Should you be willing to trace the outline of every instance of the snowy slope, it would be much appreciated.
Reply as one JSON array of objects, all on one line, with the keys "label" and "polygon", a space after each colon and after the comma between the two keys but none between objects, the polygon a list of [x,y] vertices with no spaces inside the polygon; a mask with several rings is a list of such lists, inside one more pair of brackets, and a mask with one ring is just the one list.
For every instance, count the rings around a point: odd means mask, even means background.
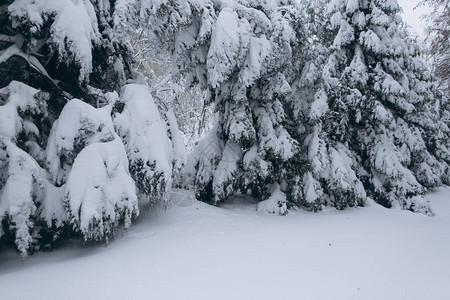
[{"label": "snowy slope", "polygon": [[256,204],[245,203],[245,199],[235,199],[237,203],[218,208],[175,195],[175,204],[169,211],[158,216],[142,216],[141,221],[132,226],[126,235],[118,238],[106,248],[102,245],[93,246],[67,245],[51,253],[37,253],[22,263],[18,255],[12,251],[0,252],[0,299],[259,299],[375,299],[379,300],[450,299],[450,189],[441,189],[427,197],[436,214],[434,218],[395,209],[388,210],[374,204],[369,207],[343,211],[330,210],[315,214],[303,211],[293,212],[284,217],[256,213]]}]

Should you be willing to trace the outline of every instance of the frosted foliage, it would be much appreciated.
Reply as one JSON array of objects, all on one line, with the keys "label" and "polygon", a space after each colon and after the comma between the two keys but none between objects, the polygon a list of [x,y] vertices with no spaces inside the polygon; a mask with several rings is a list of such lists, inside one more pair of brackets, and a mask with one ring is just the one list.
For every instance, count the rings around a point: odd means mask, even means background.
[{"label": "frosted foliage", "polygon": [[367,71],[367,68],[364,62],[364,57],[360,47],[358,45],[355,49],[355,55],[352,60],[349,66],[349,67],[346,68],[344,72],[348,74],[355,82],[351,85],[354,86],[356,82],[356,84],[361,84],[365,85],[367,82],[369,78]]},{"label": "frosted foliage", "polygon": [[187,152],[182,135],[178,127],[177,120],[172,109],[164,113],[164,117],[165,116],[168,128],[168,135],[170,132],[170,138],[172,146],[172,150],[173,154],[172,163],[174,176],[180,176],[184,173],[184,168],[187,162]]},{"label": "frosted foliage", "polygon": [[[176,2],[171,5],[166,5],[165,1],[151,1],[150,20],[151,32],[157,35],[159,41],[166,42],[173,34],[174,46],[174,61],[175,71],[189,71],[189,78],[196,79],[204,84],[209,84],[215,87],[228,78],[236,68],[240,69],[240,81],[246,85],[251,85],[264,71],[264,67],[276,64],[282,56],[289,55],[290,49],[289,44],[295,40],[295,32],[290,24],[291,18],[298,17],[299,13],[295,11],[295,5],[287,4],[281,9],[282,5],[273,1],[265,3],[262,8],[259,2],[217,1],[213,3],[209,1],[190,1]],[[162,26],[162,20],[168,20],[168,26]],[[203,81],[206,74],[208,82]]]},{"label": "frosted foliage", "polygon": [[[35,242],[35,238],[33,235],[35,225],[34,222],[38,220],[42,220],[50,227],[53,225],[60,228],[67,217],[62,205],[62,190],[53,186],[48,180],[46,172],[42,169],[30,155],[11,143],[6,143],[4,152],[8,157],[8,163],[4,165],[0,157],[1,184],[0,201],[0,221],[4,218],[8,218],[10,222],[10,230],[13,230],[15,238],[15,243],[22,256],[26,256]],[[8,175],[5,179],[4,175]]]},{"label": "frosted foliage", "polygon": [[121,38],[125,38],[125,35],[131,33],[132,29],[136,28],[139,24],[139,18],[136,17],[140,13],[138,5],[140,1],[134,0],[116,0],[114,14],[112,15],[116,29],[115,34]]},{"label": "frosted foliage", "polygon": [[165,201],[167,194],[172,184],[172,161],[175,159],[172,146],[172,142],[168,135],[169,128],[162,118],[153,100],[148,87],[144,85],[132,84],[128,84],[123,89],[121,97],[116,101],[115,105],[116,109],[114,113],[114,125],[118,134],[122,140],[125,146],[130,164],[130,170],[140,193],[154,204],[160,201]]},{"label": "frosted foliage", "polygon": [[303,198],[305,199],[306,203],[310,204],[310,205],[315,203],[322,197],[323,193],[323,191],[321,187],[319,182],[314,178],[311,172],[307,172],[309,173],[304,174],[302,181],[303,181]]},{"label": "frosted foliage", "polygon": [[366,31],[361,33],[359,40],[360,43],[369,50],[373,51],[375,53],[382,53],[386,51],[386,47],[385,46],[382,42],[379,36],[373,31],[369,29],[369,30]]},{"label": "frosted foliage", "polygon": [[283,127],[277,126],[279,121],[269,118],[274,115],[274,111],[270,108],[262,109],[264,108],[255,109],[255,115],[258,120],[258,126],[260,129],[260,151],[263,156],[268,152],[273,154],[285,160],[292,158],[296,151],[296,143],[289,135]]},{"label": "frosted foliage", "polygon": [[[211,41],[211,47],[209,48],[207,65],[210,84],[215,87],[228,78],[237,67],[241,68],[239,75],[239,79],[245,86],[249,86],[253,84],[257,78],[264,74],[264,70],[275,63],[276,60],[281,58],[280,56],[285,54],[283,50],[290,50],[276,44],[282,42],[289,42],[295,35],[291,30],[288,23],[280,17],[274,9],[275,3],[264,8],[270,11],[272,20],[260,11],[250,7],[246,7],[239,4],[229,2],[230,7],[225,7],[220,13],[213,31]],[[283,41],[275,41],[272,36],[273,35],[280,37]],[[280,52],[276,53],[277,48]]]},{"label": "frosted foliage", "polygon": [[228,77],[236,66],[241,64],[245,56],[244,48],[248,46],[249,40],[250,26],[247,20],[240,20],[237,13],[233,12],[231,8],[226,8],[221,11],[218,17],[216,27],[215,25],[211,41],[211,46],[208,53],[208,70],[209,80],[212,86],[216,87]]},{"label": "frosted foliage", "polygon": [[36,133],[35,125],[23,119],[19,115],[19,111],[23,113],[27,112],[34,113],[45,113],[46,105],[43,103],[40,105],[34,97],[39,91],[24,84],[13,80],[7,87],[0,89],[0,93],[8,95],[8,99],[6,103],[0,107],[0,139],[11,141],[16,140],[18,134],[23,131],[27,133]]},{"label": "frosted foliage", "polygon": [[87,79],[92,70],[92,45],[100,43],[100,35],[94,8],[89,0],[80,0],[76,1],[68,0],[45,0],[41,1],[19,0],[15,0],[8,8],[10,15],[20,21],[15,23],[18,26],[26,21],[29,25],[31,34],[37,34],[49,19],[53,19],[54,21],[51,26],[52,42],[58,51],[60,61],[65,63],[72,61],[81,67],[80,74],[80,81]]},{"label": "frosted foliage", "polygon": [[309,135],[305,140],[305,145],[308,149],[308,159],[312,164],[312,168],[316,175],[325,174],[325,171],[330,162],[327,152],[326,143],[320,136],[319,138],[319,133],[322,129],[317,125],[314,132]]},{"label": "frosted foliage", "polygon": [[215,196],[215,202],[217,203],[229,196],[230,196],[235,192],[234,189],[233,180],[235,180],[235,174],[238,168],[237,163],[241,155],[241,150],[239,144],[230,142],[228,142],[225,146],[222,152],[222,156],[214,172],[213,189]]},{"label": "frosted foliage", "polygon": [[[67,214],[64,208],[63,203],[64,196],[65,186],[60,187],[56,187],[48,178],[40,180],[38,183],[39,185],[39,197],[42,197],[43,200],[40,207],[39,212],[39,217],[49,228],[53,227],[60,228],[66,224],[67,218]],[[41,174],[45,173],[41,171]],[[44,175],[47,177],[49,175]]]},{"label": "frosted foliage", "polygon": [[354,31],[352,27],[350,26],[346,20],[342,19],[340,24],[338,33],[335,38],[333,45],[334,47],[338,47],[343,46],[350,43],[354,40]]},{"label": "frosted foliage", "polygon": [[[258,176],[267,177],[272,168],[271,162],[267,162],[261,158],[258,154],[258,148],[257,146],[253,146],[249,151],[247,151],[243,159],[244,170],[245,169],[250,172],[254,173],[254,177]],[[247,179],[246,180],[246,185],[250,185],[252,183],[251,178]]]},{"label": "frosted foliage", "polygon": [[252,37],[249,44],[249,54],[246,59],[244,63],[245,67],[240,74],[241,80],[244,84],[248,86],[252,84],[258,77],[260,75],[263,68],[263,64],[269,55],[271,51],[271,47],[270,43],[266,38],[262,38]]},{"label": "frosted foliage", "polygon": [[[208,48],[207,44],[212,32],[217,16],[214,9],[214,5],[212,1],[195,0],[178,0],[174,1],[162,0],[152,0],[143,2],[143,7],[146,7],[145,14],[148,18],[149,34],[151,38],[154,37],[155,41],[174,52],[173,59],[173,64],[174,72],[184,71],[189,68],[192,68],[192,72],[188,75],[187,82],[199,82],[203,85],[206,85],[205,76],[207,72],[206,63]],[[184,59],[187,52],[189,55],[189,59]]]},{"label": "frosted foliage", "polygon": [[352,23],[359,29],[363,29],[366,24],[366,18],[364,13],[359,11],[355,13],[352,18]]},{"label": "frosted foliage", "polygon": [[[249,116],[249,108],[245,98],[244,99],[240,98],[242,99],[237,99],[227,107],[224,109],[226,110],[224,115],[227,117],[225,130],[226,130],[230,140],[234,142],[249,142],[254,140],[256,133],[251,120]],[[242,91],[241,88],[238,92],[234,91],[235,92],[234,97],[239,97]],[[243,86],[239,86],[240,88]]]},{"label": "frosted foliage", "polygon": [[401,185],[397,187],[398,193],[402,196],[406,196],[406,191],[419,193],[421,187],[410,170],[409,170],[402,165],[402,155],[394,145],[388,140],[382,136],[381,140],[377,141],[375,146],[372,151],[372,155],[373,159],[372,164],[376,171],[387,176],[386,180],[392,180],[401,181]]},{"label": "frosted foliage", "polygon": [[390,12],[399,12],[400,7],[399,6],[397,0],[375,0],[374,2],[382,9],[385,11]]},{"label": "frosted foliage", "polygon": [[6,178],[2,178],[2,185],[0,197],[0,220],[9,216],[12,228],[15,232],[15,244],[22,255],[25,256],[32,243],[33,239],[31,235],[31,229],[33,225],[30,217],[36,212],[36,203],[33,199],[35,194],[36,184],[35,176],[39,176],[39,168],[32,158],[23,151],[11,143],[6,143],[6,145],[1,145],[5,148],[5,154],[9,157],[7,165],[2,166],[3,172],[7,174]]},{"label": "frosted foliage", "polygon": [[388,125],[392,123],[393,119],[394,118],[392,113],[383,106],[379,101],[375,101],[374,109],[373,112],[374,118],[378,121],[380,121],[380,123]]},{"label": "frosted foliage", "polygon": [[409,127],[407,123],[399,117],[396,121],[396,129],[394,133],[394,136],[397,141],[405,145],[411,152],[415,153],[419,153],[425,151],[427,151],[425,142],[423,138],[419,129],[414,127]]},{"label": "frosted foliage", "polygon": [[370,16],[370,20],[372,24],[381,26],[385,26],[389,25],[391,20],[388,15],[385,14],[382,10],[377,7],[374,7]]},{"label": "frosted foliage", "polygon": [[328,110],[329,109],[327,101],[327,96],[323,91],[319,90],[318,92],[314,94],[314,100],[311,104],[310,112],[309,115],[311,119],[317,119],[323,117]]},{"label": "frosted foliage", "polygon": [[358,0],[348,0],[346,6],[346,13],[350,14],[355,12],[359,9],[359,5]]},{"label": "frosted foliage", "polygon": [[197,195],[201,192],[201,187],[205,186],[213,180],[214,171],[216,165],[220,159],[223,147],[224,149],[223,143],[219,138],[217,134],[217,127],[215,126],[199,143],[193,151],[189,153],[187,160],[186,172],[188,181],[190,183],[195,184]]},{"label": "frosted foliage", "polygon": [[[0,55],[1,73],[0,108],[0,247],[15,243],[22,256],[40,249],[51,250],[57,238],[70,236],[80,231],[88,241],[107,239],[114,234],[114,228],[121,222],[126,229],[138,212],[138,195],[162,202],[172,185],[172,174],[181,174],[186,161],[186,154],[173,112],[159,111],[152,99],[147,87],[132,86],[129,90],[125,87],[119,102],[117,93],[133,73],[130,68],[130,50],[124,36],[141,24],[136,12],[143,18],[150,8],[150,1],[64,0],[16,0],[1,4]],[[130,171],[135,175],[141,168],[147,170],[146,179],[155,192],[140,189],[142,181],[135,181]],[[196,1],[197,11],[190,12],[193,18],[202,6],[202,1]],[[128,82],[144,82],[143,77],[136,76]],[[183,13],[187,13],[186,5],[181,5]],[[87,103],[96,104],[97,109]]]},{"label": "frosted foliage", "polygon": [[[332,205],[338,208],[342,209],[349,206],[361,205],[365,203],[366,193],[364,188],[355,171],[355,163],[352,157],[352,153],[344,144],[338,143],[335,147],[327,146],[327,140],[319,135],[321,128],[316,126],[314,132],[307,137],[305,141],[308,149],[308,160],[310,161],[313,172],[306,173],[303,177],[303,198],[306,202],[305,205],[315,207],[325,199]],[[325,182],[324,187],[322,187],[320,182]]]},{"label": "frosted foliage", "polygon": [[131,219],[138,214],[137,201],[137,191],[142,199],[149,200],[153,203],[164,202],[172,183],[172,167],[179,173],[184,165],[184,150],[173,115],[169,111],[161,115],[152,99],[148,87],[144,85],[130,84],[125,86],[120,99],[115,92],[104,95],[110,104],[97,109],[77,99],[73,99],[67,103],[51,130],[46,151],[48,168],[56,185],[65,185],[64,206],[69,215],[69,219],[75,230],[81,231],[86,240],[108,240],[119,222],[123,222],[126,229],[131,223]]},{"label": "frosted foliage", "polygon": [[75,159],[72,170],[67,180],[64,203],[69,215],[69,219],[76,229],[80,230],[84,236],[85,240],[100,240],[105,239],[114,234],[114,229],[122,219],[126,230],[130,226],[132,217],[138,216],[138,205],[134,181],[129,175],[127,158],[125,150],[118,136],[111,141],[102,143],[93,143],[84,148]]},{"label": "frosted foliage", "polygon": [[60,185],[64,184],[77,154],[86,146],[95,142],[105,142],[114,139],[114,127],[110,115],[111,107],[107,106],[97,109],[86,103],[77,99],[71,99],[64,107],[58,119],[54,123],[48,140],[48,144],[46,149],[47,165],[50,173],[55,184]]},{"label": "frosted foliage", "polygon": [[[10,223],[10,229],[14,235],[16,246],[22,256],[26,256],[35,240],[32,234],[35,220],[42,220],[51,225],[54,220],[57,227],[65,220],[65,215],[60,202],[60,190],[52,186],[48,180],[46,171],[42,169],[33,157],[15,144],[18,140],[19,135],[32,136],[39,136],[39,130],[32,122],[32,116],[46,113],[46,104],[42,100],[40,91],[32,88],[20,82],[12,81],[8,86],[0,90],[0,94],[8,96],[6,102],[0,106],[0,221],[6,218]],[[37,143],[29,141],[32,146],[37,157],[42,151]]]},{"label": "frosted foliage", "polygon": [[330,168],[330,180],[332,187],[335,186],[341,190],[348,191],[352,194],[356,195],[357,198],[361,199],[365,199],[366,195],[362,184],[357,177],[355,172],[353,169],[353,161],[351,157],[349,157],[349,150],[342,144],[338,144],[336,149],[330,149],[330,159],[331,163]]},{"label": "frosted foliage", "polygon": [[267,199],[258,203],[257,210],[258,212],[272,214],[286,215],[288,213],[287,206],[286,194],[282,192],[280,187],[278,184],[274,184],[270,197]]}]

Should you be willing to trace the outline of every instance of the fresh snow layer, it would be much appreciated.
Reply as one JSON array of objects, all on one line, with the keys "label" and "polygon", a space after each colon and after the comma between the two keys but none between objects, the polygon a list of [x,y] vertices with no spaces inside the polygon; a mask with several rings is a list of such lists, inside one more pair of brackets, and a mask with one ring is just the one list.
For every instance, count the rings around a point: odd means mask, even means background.
[{"label": "fresh snow layer", "polygon": [[0,253],[0,295],[1,300],[18,299],[238,299],[370,299],[379,300],[450,299],[450,189],[441,189],[426,197],[436,214],[433,218],[396,209],[388,210],[372,203],[367,207],[342,211],[328,210],[318,213],[292,211],[284,217],[256,212],[256,204],[245,198],[239,198],[219,208],[198,202],[183,191],[174,191],[173,208],[156,216],[145,215],[123,236],[119,237],[107,247],[103,245],[83,246],[78,241],[67,244],[51,253],[37,253],[23,261],[15,252],[3,249]]},{"label": "fresh snow layer", "polygon": [[[69,53],[73,54],[76,63],[81,67],[80,74],[80,80],[87,78],[92,71],[92,44],[99,42],[101,38],[99,33],[95,9],[89,1],[81,0],[43,0],[39,1],[17,0],[8,7],[9,12],[11,16],[28,23],[29,21],[30,33],[35,34],[44,24],[50,16],[55,19],[50,28],[53,44],[58,48],[60,61],[64,61],[71,57]],[[14,27],[19,23],[13,23]]]}]

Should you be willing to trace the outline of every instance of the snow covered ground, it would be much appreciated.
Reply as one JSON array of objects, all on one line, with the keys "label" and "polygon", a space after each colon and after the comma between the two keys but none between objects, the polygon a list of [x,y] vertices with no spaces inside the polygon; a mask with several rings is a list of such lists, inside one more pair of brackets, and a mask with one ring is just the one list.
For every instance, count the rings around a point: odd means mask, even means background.
[{"label": "snow covered ground", "polygon": [[[317,214],[303,211],[290,212],[286,217],[260,214],[255,211],[256,204],[231,204],[218,208],[187,199],[174,198],[177,203],[168,212],[153,216],[143,216],[124,236],[119,237],[106,248],[102,245],[87,246],[68,244],[51,253],[36,253],[23,263],[18,255],[11,251],[0,252],[0,299],[250,299],[375,299],[379,300],[450,299],[450,189],[440,189],[427,197],[437,216],[431,217],[394,209],[388,210],[374,204],[368,207],[341,211],[328,210]],[[243,198],[234,202],[245,202]]]}]

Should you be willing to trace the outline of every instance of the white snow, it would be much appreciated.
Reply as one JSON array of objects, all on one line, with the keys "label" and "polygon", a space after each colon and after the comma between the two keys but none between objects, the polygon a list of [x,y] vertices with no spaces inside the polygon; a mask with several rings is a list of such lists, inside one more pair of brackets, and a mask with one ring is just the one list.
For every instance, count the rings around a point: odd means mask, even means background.
[{"label": "white snow", "polygon": [[249,36],[250,26],[246,20],[240,20],[236,12],[233,12],[231,8],[226,7],[219,14],[211,39],[211,46],[208,53],[208,73],[210,84],[214,87],[216,87],[228,77],[239,62],[243,60],[243,46],[245,49],[249,42]]},{"label": "white snow", "polygon": [[261,38],[257,37],[251,37],[249,45],[249,52],[247,57],[244,63],[244,67],[240,74],[240,79],[246,86],[250,86],[261,76],[261,72],[263,68],[263,63],[267,58],[270,54],[271,50],[271,43],[264,37]]},{"label": "white snow", "polygon": [[98,28],[97,20],[94,8],[90,2],[85,0],[47,0],[37,1],[17,0],[8,7],[10,14],[17,19],[29,21],[31,33],[35,33],[38,28],[42,27],[47,19],[54,18],[54,22],[51,26],[52,40],[59,52],[60,59],[63,63],[73,55],[76,63],[80,65],[80,81],[86,79],[92,70],[92,44],[100,42],[100,35]]},{"label": "white snow", "polygon": [[327,101],[327,96],[326,94],[323,90],[319,90],[318,92],[314,94],[314,102],[311,103],[311,107],[309,115],[311,119],[318,119],[325,115],[325,114],[328,110],[329,109]]},{"label": "white snow", "polygon": [[[58,184],[64,183],[68,174],[69,174],[74,157],[78,154],[75,148],[82,146],[83,147],[92,143],[114,139],[114,127],[110,116],[111,112],[111,107],[107,106],[97,109],[90,105],[78,99],[71,99],[64,107],[58,119],[54,123],[48,140],[48,144],[46,149],[47,163],[48,168],[54,182]],[[63,163],[61,160],[61,155],[66,159]]]},{"label": "white snow", "polygon": [[276,183],[272,186],[271,196],[266,200],[259,202],[257,206],[257,212],[263,213],[284,215],[288,214],[287,207],[286,195],[280,190],[280,185]]},{"label": "white snow", "polygon": [[378,35],[373,31],[369,29],[366,31],[361,33],[359,40],[359,43],[363,45],[368,49],[369,49],[376,53],[381,53],[385,51],[385,46]]},{"label": "white snow", "polygon": [[[0,108],[0,220],[10,219],[11,227],[15,232],[15,243],[21,254],[25,256],[33,239],[29,229],[33,228],[32,216],[36,215],[49,224],[55,221],[55,225],[59,226],[64,219],[61,205],[58,201],[59,190],[51,186],[47,179],[47,174],[34,159],[42,156],[42,150],[36,142],[30,140],[26,143],[34,157],[13,143],[19,139],[19,134],[23,132],[39,135],[39,129],[28,119],[30,114],[39,113],[45,114],[46,106],[35,97],[39,91],[24,84],[13,80],[8,86],[0,90],[0,94],[8,95],[8,99]],[[0,237],[3,233],[0,228]]]},{"label": "white snow", "polygon": [[[114,123],[117,133],[124,141],[130,161],[136,161],[140,159],[145,162],[150,162],[155,164],[154,169],[149,172],[161,172],[169,187],[171,182],[172,168],[171,164],[173,157],[172,146],[171,141],[168,136],[168,130],[167,126],[163,120],[147,86],[135,84],[127,84],[123,89],[121,98],[120,99],[124,104],[123,112],[117,113],[114,117]],[[145,148],[145,151],[140,150]]]},{"label": "white snow", "polygon": [[7,167],[7,174],[6,178],[2,178],[2,188],[0,191],[0,220],[3,220],[6,215],[10,218],[12,226],[15,231],[15,243],[19,251],[23,254],[27,251],[29,246],[32,241],[32,237],[29,232],[32,224],[29,220],[30,216],[36,212],[36,206],[33,200],[33,192],[35,188],[35,178],[39,178],[40,168],[33,159],[25,152],[10,142],[3,144],[0,139],[0,145],[4,148],[9,160]]},{"label": "white snow", "polygon": [[106,248],[102,245],[86,246],[72,242],[51,253],[36,253],[24,262],[12,251],[0,251],[0,290],[2,299],[200,299],[309,299],[420,300],[424,299],[447,300],[450,293],[450,197],[450,189],[441,189],[426,197],[436,213],[435,218],[396,209],[385,209],[372,203],[368,207],[341,211],[327,210],[320,213],[293,211],[284,217],[256,213],[256,204],[227,205],[227,209],[214,207],[194,201],[185,193],[175,192],[179,205],[158,216],[147,216],[130,228],[127,234],[118,238]]},{"label": "white snow", "polygon": [[222,152],[222,156],[219,163],[214,171],[213,188],[215,196],[215,201],[218,202],[222,199],[233,194],[234,192],[232,183],[235,178],[235,174],[238,168],[238,162],[239,158],[242,154],[241,149],[239,144],[231,142],[227,142]]},{"label": "white snow", "polygon": [[67,179],[64,203],[68,209],[71,222],[80,228],[86,240],[92,239],[100,240],[112,232],[122,218],[126,227],[130,226],[132,217],[137,216],[139,212],[135,184],[128,171],[128,159],[123,145],[116,134],[114,140],[104,143],[94,143],[87,146],[78,154],[74,162],[72,170]]},{"label": "white snow", "polygon": [[23,112],[27,111],[36,112],[41,112],[34,97],[39,91],[20,82],[16,81],[12,81],[7,87],[0,89],[0,93],[9,95],[6,103],[0,107],[0,138],[9,141],[15,140],[17,135],[23,130],[25,120],[24,120],[19,116],[18,111],[19,109]]},{"label": "white snow", "polygon": [[354,39],[354,30],[353,28],[346,20],[342,19],[340,25],[340,27],[338,33],[335,38],[333,44],[334,47],[337,48],[350,44]]},{"label": "white snow", "polygon": [[216,167],[214,162],[220,160],[222,151],[224,147],[223,143],[217,135],[217,126],[214,126],[212,130],[202,139],[194,150],[190,152],[187,158],[187,164],[185,170],[187,176],[187,180],[190,184],[196,182],[202,184],[208,183],[211,179],[214,173]]}]

